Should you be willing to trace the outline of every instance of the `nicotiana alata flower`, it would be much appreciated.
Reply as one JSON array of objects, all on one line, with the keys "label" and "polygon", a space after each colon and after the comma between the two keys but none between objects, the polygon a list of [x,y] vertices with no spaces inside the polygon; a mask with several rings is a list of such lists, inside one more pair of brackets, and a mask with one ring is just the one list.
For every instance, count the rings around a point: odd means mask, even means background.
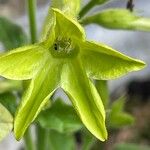
[{"label": "nicotiana alata flower", "polygon": [[6,78],[14,80],[30,80],[29,86],[22,97],[22,101],[17,111],[14,123],[14,131],[16,139],[20,139],[29,125],[33,122],[43,107],[57,88],[62,88],[68,96],[83,123],[89,131],[99,139],[103,141],[107,138],[107,133],[105,123],[105,111],[100,97],[96,89],[90,79],[105,80],[114,79],[123,75],[129,72],[139,70],[145,66],[143,62],[129,57],[122,54],[105,45],[89,41],[87,41],[84,30],[78,22],[73,18],[65,14],[58,9],[51,10],[52,15],[51,22],[49,22],[45,31],[42,41],[36,44],[18,48],[7,53],[2,54],[0,57],[0,75]]}]

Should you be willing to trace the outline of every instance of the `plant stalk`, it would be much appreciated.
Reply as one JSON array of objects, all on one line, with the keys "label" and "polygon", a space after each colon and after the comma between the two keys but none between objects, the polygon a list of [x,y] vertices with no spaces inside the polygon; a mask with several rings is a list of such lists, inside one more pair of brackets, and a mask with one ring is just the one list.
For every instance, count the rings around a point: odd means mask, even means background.
[{"label": "plant stalk", "polygon": [[[27,0],[27,4],[28,16],[29,20],[30,32],[31,42],[32,44],[36,42],[37,40],[37,34],[36,19],[36,0]],[[34,144],[31,133],[31,128],[28,128],[24,136],[25,148],[27,150],[35,150]]]},{"label": "plant stalk", "polygon": [[29,19],[30,30],[31,42],[32,44],[36,42],[37,40],[37,33],[36,18],[36,0],[28,0],[28,4],[27,2],[28,6],[27,4],[28,11],[28,15]]},{"label": "plant stalk", "polygon": [[31,129],[30,128],[28,129],[27,130],[24,136],[25,148],[25,150],[35,150],[35,149],[32,139],[31,133]]},{"label": "plant stalk", "polygon": [[96,5],[95,0],[91,0],[88,4],[87,2],[87,6],[86,4],[81,11],[80,10],[79,17],[80,19],[84,17],[87,13],[88,12]]},{"label": "plant stalk", "polygon": [[37,141],[36,146],[37,144],[37,150],[47,150],[48,146],[49,135],[49,131],[48,130],[43,128],[38,125],[36,127]]}]

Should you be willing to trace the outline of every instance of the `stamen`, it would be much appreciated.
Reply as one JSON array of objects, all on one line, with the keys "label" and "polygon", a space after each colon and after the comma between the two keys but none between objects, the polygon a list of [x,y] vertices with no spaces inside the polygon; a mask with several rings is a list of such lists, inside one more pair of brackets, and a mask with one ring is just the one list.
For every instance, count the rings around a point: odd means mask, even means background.
[{"label": "stamen", "polygon": [[60,51],[69,52],[72,48],[72,43],[70,38],[67,38],[57,37],[55,41],[54,48],[55,50]]}]

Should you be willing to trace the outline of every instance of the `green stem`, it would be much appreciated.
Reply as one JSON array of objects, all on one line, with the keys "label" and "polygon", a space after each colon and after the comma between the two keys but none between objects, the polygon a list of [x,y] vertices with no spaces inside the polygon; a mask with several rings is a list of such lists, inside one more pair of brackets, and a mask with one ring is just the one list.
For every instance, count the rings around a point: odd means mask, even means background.
[{"label": "green stem", "polygon": [[[37,40],[37,35],[36,20],[36,0],[28,0],[27,3],[28,14],[29,20],[30,29],[31,43],[35,43]],[[31,133],[30,134],[30,130],[32,129],[28,128],[24,136],[24,138],[25,146],[26,150],[35,150],[34,144]]]},{"label": "green stem", "polygon": [[80,19],[84,17],[85,16],[87,12],[88,12],[98,3],[95,3],[95,0],[91,0],[88,4],[84,6],[82,10],[80,11],[79,16]]},{"label": "green stem", "polygon": [[24,136],[25,148],[25,150],[35,150],[34,144],[33,143],[31,134],[30,129],[30,127],[26,132]]},{"label": "green stem", "polygon": [[38,125],[36,126],[37,140],[37,145],[36,143],[37,147],[37,150],[46,150],[48,147],[49,131],[48,130],[43,128]]},{"label": "green stem", "polygon": [[31,42],[31,43],[35,43],[37,40],[37,34],[36,19],[36,0],[28,0],[28,7],[27,5],[28,10],[29,22],[30,28]]}]

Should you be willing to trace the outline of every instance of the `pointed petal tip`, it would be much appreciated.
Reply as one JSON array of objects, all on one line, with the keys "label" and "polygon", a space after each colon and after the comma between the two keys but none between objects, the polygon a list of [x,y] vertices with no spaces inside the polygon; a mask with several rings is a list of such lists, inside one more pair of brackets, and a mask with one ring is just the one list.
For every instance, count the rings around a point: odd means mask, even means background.
[{"label": "pointed petal tip", "polygon": [[22,140],[20,139],[23,137],[18,134],[17,133],[14,129],[14,135],[16,140],[18,141]]},{"label": "pointed petal tip", "polygon": [[17,120],[15,118],[14,123],[14,131],[13,129],[15,138],[17,141],[20,141],[24,135],[24,134],[26,130],[26,128],[25,130],[23,126],[20,130],[18,123],[17,125]]},{"label": "pointed petal tip", "polygon": [[102,134],[102,133],[99,135],[95,135],[93,134],[96,138],[103,142],[104,142],[108,139],[108,135],[107,130]]},{"label": "pointed petal tip", "polygon": [[105,142],[108,138],[108,133],[106,127],[103,133],[103,137],[98,138],[100,141]]},{"label": "pointed petal tip", "polygon": [[145,68],[147,65],[144,61],[139,60],[135,59],[135,64],[136,62],[135,67],[135,71],[137,71]]}]

